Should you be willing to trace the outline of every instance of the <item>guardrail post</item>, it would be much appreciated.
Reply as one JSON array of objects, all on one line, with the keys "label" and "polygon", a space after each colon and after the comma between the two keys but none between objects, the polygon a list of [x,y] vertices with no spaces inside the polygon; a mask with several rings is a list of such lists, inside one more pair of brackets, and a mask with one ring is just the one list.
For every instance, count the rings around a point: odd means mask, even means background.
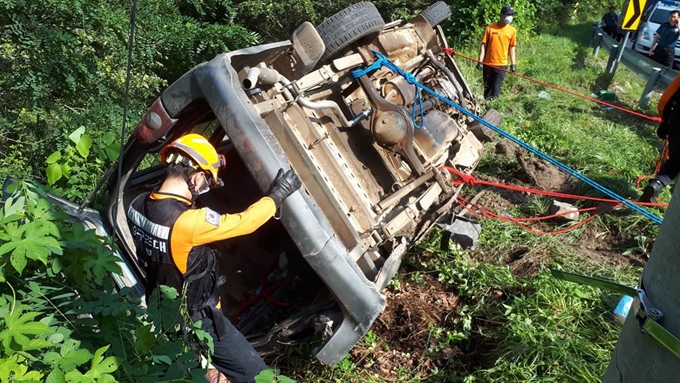
[{"label": "guardrail post", "polygon": [[647,82],[640,99],[638,105],[643,108],[647,107],[650,100],[655,87],[661,73],[661,69],[657,67],[654,67],[652,72],[647,79]]},{"label": "guardrail post", "polygon": [[612,47],[608,60],[606,68],[607,72],[611,74],[614,72],[615,66],[615,62],[619,52],[620,46],[615,44]]},{"label": "guardrail post", "polygon": [[598,55],[600,47],[602,40],[602,33],[597,33],[597,34],[594,38],[593,45],[594,43],[594,47],[593,56],[596,57]]},{"label": "guardrail post", "polygon": [[589,46],[592,47],[596,36],[597,28],[597,23],[593,23],[592,28],[591,35],[589,41]]}]

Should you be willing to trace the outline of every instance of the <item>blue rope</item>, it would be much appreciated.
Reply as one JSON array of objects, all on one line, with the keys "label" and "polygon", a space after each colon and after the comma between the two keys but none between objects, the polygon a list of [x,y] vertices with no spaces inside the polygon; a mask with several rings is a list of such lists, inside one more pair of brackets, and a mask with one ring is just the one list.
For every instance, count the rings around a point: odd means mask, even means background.
[{"label": "blue rope", "polygon": [[[379,52],[373,51],[377,61],[370,66],[363,70],[351,71],[354,78],[360,77],[358,74],[364,75],[383,66],[402,76],[411,84],[415,85],[420,93],[420,89],[424,90],[444,102],[453,107],[465,115],[477,121],[518,145],[583,182],[604,194],[623,204],[658,224],[662,224],[662,219],[641,206],[639,206],[601,185],[575,170],[563,164],[555,159],[515,137],[450,100],[424,85],[418,82],[412,74],[404,71]],[[421,117],[423,113],[422,108],[422,98],[421,101]]]},{"label": "blue rope", "polygon": [[[384,66],[393,71],[400,74],[411,84],[416,85],[416,89],[417,93],[414,99],[411,111],[412,120],[416,129],[420,129],[423,125],[424,113],[422,105],[422,95],[421,90],[417,85],[419,84],[416,78],[409,73],[401,71],[401,69],[381,54],[379,52],[373,51],[377,58],[375,62],[369,66],[363,69],[359,69],[351,71],[351,75],[355,79],[370,73]],[[417,108],[420,112],[420,121],[419,123],[416,117],[416,112]]]}]

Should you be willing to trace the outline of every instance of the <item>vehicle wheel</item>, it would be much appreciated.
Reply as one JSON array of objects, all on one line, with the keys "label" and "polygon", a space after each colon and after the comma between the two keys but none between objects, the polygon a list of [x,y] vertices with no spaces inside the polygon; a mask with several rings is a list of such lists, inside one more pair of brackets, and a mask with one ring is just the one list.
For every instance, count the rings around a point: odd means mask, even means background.
[{"label": "vehicle wheel", "polygon": [[432,27],[436,26],[451,16],[452,13],[448,5],[443,1],[438,1],[427,8],[420,14],[428,23]]},{"label": "vehicle wheel", "polygon": [[353,43],[364,39],[375,38],[383,28],[385,23],[382,17],[375,6],[369,2],[362,2],[351,5],[330,17],[320,24],[316,28],[324,43],[326,48],[324,53],[319,61],[320,64],[325,62],[342,52]]}]

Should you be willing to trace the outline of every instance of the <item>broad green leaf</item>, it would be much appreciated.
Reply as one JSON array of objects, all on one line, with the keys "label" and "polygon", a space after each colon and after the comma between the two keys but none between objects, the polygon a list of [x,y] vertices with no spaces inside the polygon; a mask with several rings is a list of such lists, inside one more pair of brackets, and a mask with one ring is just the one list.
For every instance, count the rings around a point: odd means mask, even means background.
[{"label": "broad green leaf", "polygon": [[5,192],[11,194],[13,194],[21,188],[23,182],[16,180],[11,182],[5,187]]},{"label": "broad green leaf", "polygon": [[274,380],[275,374],[273,370],[272,369],[268,369],[260,372],[254,379],[256,383],[272,383]]},{"label": "broad green leaf", "polygon": [[120,143],[113,143],[113,144],[106,146],[104,150],[106,155],[107,156],[109,160],[114,161],[118,158],[120,154],[120,150],[121,146]]},{"label": "broad green leaf", "polygon": [[115,133],[111,132],[108,132],[104,134],[102,138],[103,145],[108,146],[115,142],[114,141],[118,139],[118,137]]},{"label": "broad green leaf", "polygon": [[46,382],[47,383],[65,383],[65,375],[63,371],[59,368],[58,367],[54,369],[53,369],[47,377]]},{"label": "broad green leaf", "polygon": [[94,382],[94,380],[85,378],[85,377],[80,371],[76,369],[72,369],[65,374],[65,378],[67,382],[72,383],[86,383]]},{"label": "broad green leaf", "polygon": [[80,126],[80,127],[69,135],[69,139],[75,144],[77,145],[81,138],[81,137],[85,131],[85,127],[84,126]]},{"label": "broad green leaf", "polygon": [[87,158],[88,154],[89,156],[89,151],[92,146],[93,141],[90,135],[86,133],[84,133],[80,138],[80,139],[77,143],[76,148],[78,152],[83,158]]},{"label": "broad green leaf", "polygon": [[21,244],[18,242],[8,242],[0,246],[0,255],[2,255],[14,250],[16,248]]},{"label": "broad green leaf", "polygon": [[55,345],[54,343],[44,339],[38,338],[34,338],[29,341],[27,345],[25,345],[22,349],[22,351],[26,351],[44,349],[50,347],[54,347]]},{"label": "broad green leaf", "polygon": [[46,160],[47,165],[48,164],[52,164],[58,161],[62,156],[61,151],[56,151],[50,155]]},{"label": "broad green leaf", "polygon": [[143,325],[139,324],[135,329],[135,347],[138,352],[144,353],[150,350],[153,345],[156,341],[156,337],[152,331],[152,325]]},{"label": "broad green leaf", "polygon": [[55,163],[53,163],[46,168],[47,179],[49,185],[52,185],[58,181],[62,176],[62,169],[60,165]]},{"label": "broad green leaf", "polygon": [[91,364],[91,371],[95,373],[95,377],[96,376],[107,374],[116,371],[119,365],[117,358],[113,356],[110,356],[106,358],[103,358],[103,355],[109,347],[108,345],[98,349],[95,353],[92,359]]},{"label": "broad green leaf", "polygon": [[43,359],[45,362],[53,366],[58,366],[67,371],[73,370],[77,366],[87,363],[92,358],[92,354],[86,349],[80,347],[80,342],[72,339],[67,339],[62,346],[59,353],[53,352],[48,352],[44,354]]},{"label": "broad green leaf", "polygon": [[108,273],[111,272],[118,274],[122,272],[117,258],[109,253],[107,254],[98,254],[86,256],[83,265],[86,271],[92,275],[97,283],[101,285],[106,277],[108,279]]},{"label": "broad green leaf", "polygon": [[41,313],[37,312],[29,312],[22,315],[23,307],[17,306],[14,311],[3,317],[7,328],[0,333],[0,340],[2,343],[5,350],[9,352],[12,341],[21,346],[28,346],[30,342],[30,338],[26,335],[37,335],[49,333],[50,331],[49,327],[42,323],[33,320]]},{"label": "broad green leaf", "polygon": [[64,163],[60,165],[61,173],[62,171],[62,176],[66,178],[70,178],[72,169],[70,165],[68,163]]},{"label": "broad green leaf", "polygon": [[17,196],[7,200],[4,207],[4,217],[3,222],[9,217],[22,211],[23,211],[26,202],[25,197],[21,196]]},{"label": "broad green leaf", "polygon": [[22,273],[27,264],[28,263],[24,252],[22,252],[14,251],[10,256],[10,263],[19,274],[23,274]]},{"label": "broad green leaf", "polygon": [[159,287],[161,294],[162,299],[176,299],[179,295],[178,291],[174,288],[169,286],[164,285],[160,285]]},{"label": "broad green leaf", "polygon": [[54,276],[55,275],[57,274],[62,270],[63,266],[62,260],[59,258],[55,258],[53,260],[52,259],[51,270]]},{"label": "broad green leaf", "polygon": [[18,363],[17,362],[18,355],[14,355],[5,359],[0,359],[0,382],[10,382],[9,377],[12,375],[22,375],[26,372],[26,367]]},{"label": "broad green leaf", "polygon": [[153,354],[152,359],[155,363],[165,363],[163,364],[171,365],[172,363],[172,361],[170,357],[166,355],[154,355]]}]

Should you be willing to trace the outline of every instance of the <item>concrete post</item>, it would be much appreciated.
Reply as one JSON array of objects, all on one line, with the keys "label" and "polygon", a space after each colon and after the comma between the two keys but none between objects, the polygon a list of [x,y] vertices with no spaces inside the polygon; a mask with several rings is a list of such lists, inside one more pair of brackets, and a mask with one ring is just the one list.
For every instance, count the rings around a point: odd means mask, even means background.
[{"label": "concrete post", "polygon": [[652,73],[648,76],[646,84],[638,104],[641,108],[646,108],[648,105],[657,82],[661,73],[661,69],[657,67],[652,67]]},{"label": "concrete post", "polygon": [[[649,260],[644,268],[642,278],[645,290],[653,305],[665,314],[660,324],[676,337],[680,336],[680,280],[680,239],[678,235],[680,228],[680,187],[676,187],[670,204],[656,240]],[[680,369],[680,360],[657,341],[641,332],[634,311],[637,304],[637,298],[633,304],[626,320],[603,381],[605,383],[677,382]]]},{"label": "concrete post", "polygon": [[594,43],[593,41],[594,47],[593,56],[596,57],[598,55],[602,40],[602,33],[597,33],[597,34],[594,39]]}]

